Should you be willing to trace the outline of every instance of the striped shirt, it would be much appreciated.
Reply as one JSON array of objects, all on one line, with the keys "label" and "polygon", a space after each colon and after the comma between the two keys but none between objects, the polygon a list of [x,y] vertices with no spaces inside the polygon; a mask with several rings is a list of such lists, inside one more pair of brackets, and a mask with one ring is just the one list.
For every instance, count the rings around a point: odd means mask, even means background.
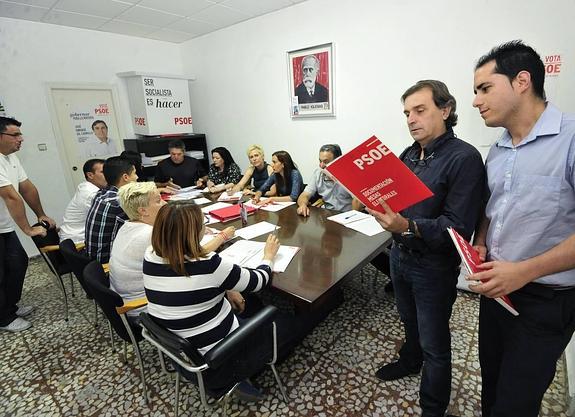
[{"label": "striped shirt", "polygon": [[112,243],[120,227],[129,219],[120,206],[118,196],[118,188],[114,186],[110,186],[97,193],[93,200],[86,219],[85,234],[86,252],[90,259],[98,260],[101,263],[108,263],[110,256]]},{"label": "striped shirt", "polygon": [[271,262],[265,261],[256,269],[244,268],[223,259],[215,253],[208,254],[206,258],[186,261],[185,268],[188,276],[183,276],[172,270],[165,260],[155,254],[151,246],[145,252],[143,268],[145,290],[148,301],[148,312],[158,323],[191,342],[203,355],[240,325],[225,295],[225,290],[234,290],[244,292],[255,292],[260,290],[269,282],[271,275]]}]

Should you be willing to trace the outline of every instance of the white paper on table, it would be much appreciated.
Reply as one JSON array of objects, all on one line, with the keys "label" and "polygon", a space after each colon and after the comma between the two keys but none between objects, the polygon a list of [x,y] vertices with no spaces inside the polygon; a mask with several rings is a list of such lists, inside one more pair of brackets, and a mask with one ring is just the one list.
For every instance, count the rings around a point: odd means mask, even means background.
[{"label": "white paper on table", "polygon": [[[241,266],[252,268],[256,268],[261,264],[264,253],[265,242],[258,242],[247,240],[242,240],[235,243],[220,253],[221,257]],[[295,255],[296,255],[300,248],[292,246],[287,246],[281,245],[273,261],[273,272],[284,272]]]},{"label": "white paper on table", "polygon": [[178,193],[171,195],[170,200],[171,201],[189,200],[197,198],[202,193],[198,191],[189,191],[191,192],[179,193]]},{"label": "white paper on table", "polygon": [[177,190],[176,194],[184,193],[194,191],[198,193],[202,192],[197,188],[199,187],[195,186],[187,186],[189,187],[184,187]]},{"label": "white paper on table", "polygon": [[245,203],[246,206],[255,208],[270,212],[276,212],[281,210],[296,203],[296,202],[271,202],[266,203],[267,199],[261,199],[259,203],[263,203],[262,205],[254,204],[251,200]]},{"label": "white paper on table", "polygon": [[197,205],[201,205],[206,204],[211,202],[212,201],[204,197],[200,197],[202,198],[198,198],[194,199],[194,203]]},{"label": "white paper on table", "polygon": [[241,190],[230,195],[226,192],[224,192],[218,197],[218,201],[236,201],[242,198],[243,194],[243,193]]},{"label": "white paper on table", "polygon": [[355,210],[351,210],[346,212],[341,213],[326,218],[327,219],[343,225],[347,225],[351,223],[371,217],[369,214],[360,212]]},{"label": "white paper on table", "polygon": [[219,202],[202,208],[201,209],[203,213],[207,214],[211,211],[216,210],[222,208],[231,206],[232,204],[227,203],[223,202]]},{"label": "white paper on table", "polygon": [[216,229],[208,228],[206,228],[206,232],[200,242],[200,246],[204,246],[216,237],[218,232],[220,232]]},{"label": "white paper on table", "polygon": [[[200,191],[203,193],[210,193],[209,188],[210,187],[206,187],[202,190]],[[226,185],[222,183],[220,184],[218,184],[213,187],[218,187]]]},{"label": "white paper on table", "polygon": [[272,232],[281,227],[265,221],[262,221],[255,224],[236,230],[235,234],[238,236],[248,240],[261,235]]},{"label": "white paper on table", "polygon": [[373,216],[369,215],[369,217],[360,220],[354,221],[345,225],[346,227],[354,230],[364,234],[368,236],[373,236],[385,231],[385,230],[377,220]]}]

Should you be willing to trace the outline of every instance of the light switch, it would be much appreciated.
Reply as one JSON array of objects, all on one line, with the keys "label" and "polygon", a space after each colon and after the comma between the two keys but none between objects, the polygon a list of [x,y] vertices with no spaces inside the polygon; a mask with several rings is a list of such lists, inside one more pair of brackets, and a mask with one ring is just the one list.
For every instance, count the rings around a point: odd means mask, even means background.
[{"label": "light switch", "polygon": [[38,147],[39,151],[47,151],[47,145],[45,143],[41,143],[37,145],[39,146]]}]

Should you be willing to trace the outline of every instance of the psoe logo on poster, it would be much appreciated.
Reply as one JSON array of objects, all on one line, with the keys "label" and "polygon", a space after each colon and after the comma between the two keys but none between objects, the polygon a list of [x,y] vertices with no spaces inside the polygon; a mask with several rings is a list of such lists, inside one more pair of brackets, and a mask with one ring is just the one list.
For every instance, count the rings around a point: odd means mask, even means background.
[{"label": "psoe logo on poster", "polygon": [[94,111],[96,115],[108,115],[110,114],[108,104],[99,104],[98,107],[96,107]]},{"label": "psoe logo on poster", "polygon": [[559,75],[561,70],[562,61],[562,57],[559,53],[554,55],[546,55],[544,60],[545,72],[546,76],[555,77]]}]

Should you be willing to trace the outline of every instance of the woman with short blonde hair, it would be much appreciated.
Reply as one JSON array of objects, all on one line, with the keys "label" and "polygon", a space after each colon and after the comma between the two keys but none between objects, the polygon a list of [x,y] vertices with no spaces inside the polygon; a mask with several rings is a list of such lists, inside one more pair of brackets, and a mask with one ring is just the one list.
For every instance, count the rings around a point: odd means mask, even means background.
[{"label": "woman with short blonde hair", "polygon": [[236,192],[242,190],[244,191],[244,195],[251,195],[254,193],[250,184],[250,183],[253,178],[253,189],[259,189],[273,172],[272,168],[264,159],[264,152],[262,146],[255,144],[251,144],[247,150],[247,155],[251,164],[246,170],[241,180],[233,187],[233,191]]}]

